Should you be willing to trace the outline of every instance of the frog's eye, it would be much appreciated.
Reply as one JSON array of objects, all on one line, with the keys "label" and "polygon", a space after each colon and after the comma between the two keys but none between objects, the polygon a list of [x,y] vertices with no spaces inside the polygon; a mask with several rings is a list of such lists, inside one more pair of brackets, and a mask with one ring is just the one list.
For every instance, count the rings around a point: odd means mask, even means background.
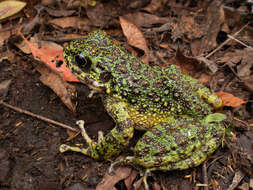
[{"label": "frog's eye", "polygon": [[100,76],[100,80],[103,82],[108,82],[112,77],[112,76],[110,72],[102,72]]},{"label": "frog's eye", "polygon": [[89,71],[90,67],[91,67],[92,63],[90,59],[88,57],[81,54],[76,56],[75,57],[75,62],[79,68],[83,70],[84,71]]}]

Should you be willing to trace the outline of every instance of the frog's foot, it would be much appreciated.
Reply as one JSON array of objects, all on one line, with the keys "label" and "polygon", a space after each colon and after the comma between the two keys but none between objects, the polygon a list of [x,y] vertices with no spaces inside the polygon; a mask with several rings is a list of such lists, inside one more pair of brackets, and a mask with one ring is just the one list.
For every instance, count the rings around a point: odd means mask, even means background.
[{"label": "frog's foot", "polygon": [[[111,164],[108,170],[109,175],[113,175],[115,174],[114,169],[115,166],[122,163],[128,165],[136,165],[134,161],[134,156],[128,156],[123,158],[122,158],[116,161]],[[149,190],[149,186],[147,180],[148,176],[150,176],[152,169],[146,169],[142,178],[142,180],[145,190]]]},{"label": "frog's foot", "polygon": [[[63,153],[63,152],[70,151],[79,152],[85,155],[90,156],[94,158],[97,158],[93,155],[91,155],[92,151],[95,147],[97,143],[92,141],[90,137],[88,135],[85,129],[84,128],[84,121],[82,120],[78,120],[76,123],[79,127],[81,129],[81,133],[86,142],[88,143],[89,147],[90,148],[83,148],[75,147],[64,144],[63,144],[59,147],[59,151]],[[103,138],[103,136],[100,131],[99,137],[99,141],[101,141]]]},{"label": "frog's foot", "polygon": [[130,164],[134,162],[133,161],[134,157],[132,156],[128,156],[126,157],[120,158],[119,160],[112,162],[108,170],[109,175],[114,175],[115,173],[114,167],[117,166],[117,165],[122,163],[126,165],[132,165]]},{"label": "frog's foot", "polygon": [[147,177],[150,176],[151,172],[149,169],[147,169],[144,174],[143,178],[143,182],[145,190],[149,190],[149,186],[147,182]]}]

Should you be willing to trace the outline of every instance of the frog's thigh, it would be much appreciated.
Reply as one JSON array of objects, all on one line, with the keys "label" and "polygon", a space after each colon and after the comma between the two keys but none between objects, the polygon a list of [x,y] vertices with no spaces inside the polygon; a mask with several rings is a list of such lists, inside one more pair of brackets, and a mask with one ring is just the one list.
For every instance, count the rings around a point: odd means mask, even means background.
[{"label": "frog's thigh", "polygon": [[172,120],[169,122],[163,123],[156,126],[150,131],[146,132],[143,136],[137,143],[134,150],[134,160],[135,164],[141,165],[146,168],[150,168],[152,170],[165,170],[186,169],[192,167],[197,166],[203,162],[221,143],[224,132],[224,126],[220,123],[211,123],[205,124],[188,119],[189,120],[184,119],[180,120]]}]

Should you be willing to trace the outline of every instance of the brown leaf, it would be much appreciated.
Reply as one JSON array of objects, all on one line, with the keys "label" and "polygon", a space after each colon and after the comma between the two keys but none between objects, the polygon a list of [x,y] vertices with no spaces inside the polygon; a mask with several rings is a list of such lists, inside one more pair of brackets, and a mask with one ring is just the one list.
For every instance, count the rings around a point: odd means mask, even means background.
[{"label": "brown leaf", "polygon": [[62,28],[66,28],[71,27],[81,29],[87,31],[91,30],[90,29],[91,23],[89,20],[90,19],[85,18],[81,18],[74,16],[72,17],[68,17],[53,19],[48,22],[52,24],[53,24]]},{"label": "brown leaf", "polygon": [[142,9],[144,10],[151,13],[155,13],[157,9],[158,10],[160,7],[161,9],[163,5],[163,1],[157,0],[152,0],[150,4],[144,8]]},{"label": "brown leaf", "polygon": [[[6,40],[11,36],[9,35],[13,35],[17,34],[21,27],[22,26],[18,26],[14,28],[10,31],[11,30],[7,27],[3,27],[3,29],[1,23],[0,25],[0,31],[1,29],[0,36],[0,47],[3,46],[5,40]],[[1,53],[3,53],[2,51]]]},{"label": "brown leaf", "polygon": [[120,17],[120,22],[123,32],[127,39],[129,44],[140,49],[144,51],[146,56],[149,57],[149,51],[146,40],[142,33],[137,26],[126,19],[122,17]]},{"label": "brown leaf", "polygon": [[45,9],[49,14],[50,15],[57,17],[61,17],[64,16],[64,17],[72,15],[74,12],[75,14],[75,10],[63,10],[65,9],[57,10],[49,8],[46,7]]},{"label": "brown leaf", "polygon": [[234,50],[236,51],[226,53],[223,57],[219,58],[218,62],[223,62],[230,66],[231,67],[233,67],[242,60],[243,54],[242,56],[243,51],[241,50]]},{"label": "brown leaf", "polygon": [[252,72],[251,68],[253,68],[253,58],[252,60],[253,54],[253,48],[247,48],[243,50],[243,57],[242,62],[241,64],[237,66],[237,72],[239,77],[244,77],[249,76]]},{"label": "brown leaf", "polygon": [[223,105],[224,106],[238,107],[239,106],[243,104],[247,103],[247,101],[245,101],[231,94],[226,92],[220,91],[221,92],[216,92],[217,95],[222,99]]},{"label": "brown leaf", "polygon": [[130,13],[122,16],[125,18],[129,21],[133,23],[139,27],[150,27],[154,24],[162,24],[166,23],[170,21],[170,19],[166,17],[159,17],[155,15],[141,12],[136,12],[134,13]]},{"label": "brown leaf", "polygon": [[36,68],[41,74],[40,79],[43,84],[51,88],[57,95],[61,100],[72,112],[76,112],[76,108],[75,104],[73,104],[71,100],[72,98],[72,94],[75,94],[75,88],[74,86],[69,84],[62,80],[63,79],[56,74],[57,73],[50,72],[50,70],[45,67],[37,66],[37,68]]},{"label": "brown leaf", "polygon": [[211,76],[204,73],[202,73],[200,77],[198,79],[199,82],[203,84],[209,82],[211,80]]},{"label": "brown leaf", "polygon": [[134,170],[133,169],[131,173],[124,181],[126,186],[128,190],[132,189],[131,188],[131,186],[137,175],[137,172]]},{"label": "brown leaf", "polygon": [[155,182],[153,185],[153,189],[156,190],[161,190],[161,188],[159,184]]},{"label": "brown leaf", "polygon": [[115,184],[119,181],[128,177],[131,173],[132,169],[128,167],[118,167],[114,172],[116,174],[112,175],[108,175],[110,174],[106,173],[102,181],[97,185],[96,190],[111,190],[113,189]]},{"label": "brown leaf", "polygon": [[251,76],[243,77],[242,79],[244,83],[249,89],[252,93],[253,91],[253,82],[252,84],[253,79],[253,75],[249,75]]},{"label": "brown leaf", "polygon": [[86,9],[86,13],[88,17],[93,25],[98,27],[105,26],[111,18],[109,15],[108,17],[109,13],[106,13],[106,11],[104,5],[101,3],[97,2],[96,6],[89,6],[85,7]]},{"label": "brown leaf", "polygon": [[15,47],[16,45],[22,52],[26,54],[30,54],[31,52],[29,45],[23,40],[23,41],[15,43]]},{"label": "brown leaf", "polygon": [[4,1],[0,2],[0,20],[4,19],[17,13],[23,9],[26,5],[26,3],[21,1],[13,1],[9,0],[11,1]]},{"label": "brown leaf", "polygon": [[190,57],[188,57],[182,54],[183,53],[179,50],[177,50],[176,54],[172,60],[171,60],[173,65],[174,64],[180,66],[180,67],[183,72],[192,76],[195,74],[199,65],[199,63],[197,59]]},{"label": "brown leaf", "polygon": [[[251,69],[253,66],[253,58],[252,60],[253,54],[253,48],[246,48],[242,50],[235,50],[234,52],[230,52],[226,53],[223,57],[219,59],[219,62],[224,62],[230,66],[231,67],[236,67],[237,69],[237,74],[241,79],[244,77],[250,76],[252,74],[252,70]],[[242,62],[239,64],[237,63]]]},{"label": "brown leaf", "polygon": [[4,41],[10,37],[11,33],[10,31],[2,31],[4,32],[0,32],[0,47],[2,47],[4,43]]},{"label": "brown leaf", "polygon": [[223,23],[224,23],[225,18],[224,13],[224,11],[221,5],[222,2],[218,0],[215,0],[211,2],[210,5],[207,10],[207,20],[205,24],[206,28],[206,34],[204,38],[202,40],[202,45],[201,45],[204,51],[209,51],[214,48],[217,47],[217,41],[216,41],[218,34],[219,33]]},{"label": "brown leaf", "polygon": [[139,179],[139,180],[135,182],[133,186],[134,186],[134,190],[139,190],[139,187],[140,189],[142,182],[143,184],[143,178]]}]

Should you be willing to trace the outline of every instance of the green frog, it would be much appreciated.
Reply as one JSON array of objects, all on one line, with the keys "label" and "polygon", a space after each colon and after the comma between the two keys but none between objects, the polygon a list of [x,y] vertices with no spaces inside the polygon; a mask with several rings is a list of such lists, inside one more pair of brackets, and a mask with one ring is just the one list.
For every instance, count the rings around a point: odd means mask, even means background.
[{"label": "green frog", "polygon": [[225,115],[217,113],[212,114],[212,108],[220,108],[222,105],[222,100],[195,79],[181,72],[180,68],[174,65],[170,65],[163,68],[156,66],[151,66],[142,62],[106,35],[104,31],[97,30],[89,34],[87,38],[70,42],[64,49],[64,56],[67,66],[70,70],[80,81],[88,86],[92,91],[100,94],[105,108],[108,113],[115,121],[115,126],[109,133],[104,136],[99,135],[98,142],[91,140],[85,130],[83,124],[79,124],[84,138],[88,144],[88,148],[82,148],[69,146],[64,144],[60,146],[60,152],[71,151],[80,152],[95,159],[103,160],[107,160],[121,153],[129,144],[134,134],[134,130],[142,130],[146,131],[136,144],[133,150],[133,156],[126,157],[125,162],[145,168],[149,171],[158,170],[181,170],[200,165],[204,160],[216,150],[221,143],[225,132],[225,128],[221,121],[225,119]]}]

